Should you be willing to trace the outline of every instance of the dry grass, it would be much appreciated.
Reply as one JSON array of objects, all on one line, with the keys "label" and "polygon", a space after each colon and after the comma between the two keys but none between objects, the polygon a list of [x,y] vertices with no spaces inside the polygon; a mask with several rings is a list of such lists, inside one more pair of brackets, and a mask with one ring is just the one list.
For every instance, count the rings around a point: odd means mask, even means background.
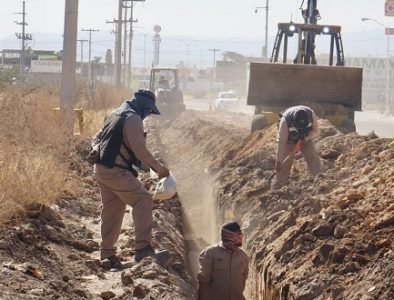
[{"label": "dry grass", "polygon": [[53,155],[42,151],[32,150],[28,151],[10,147],[7,149],[16,151],[10,155],[5,155],[4,159],[0,164],[1,171],[0,176],[1,195],[0,196],[0,223],[19,214],[32,203],[40,203],[50,205],[58,198],[63,188],[63,181],[65,169]]},{"label": "dry grass", "polygon": [[104,119],[107,114],[122,103],[126,99],[131,97],[131,94],[125,90],[106,84],[97,84],[95,97],[94,97],[88,87],[80,84],[78,87],[78,97],[76,107],[83,109],[83,131],[82,135],[87,138],[91,138],[103,124]]},{"label": "dry grass", "polygon": [[[55,88],[33,88],[11,86],[0,92],[0,224],[21,213],[33,203],[38,203],[50,205],[58,199],[62,191],[77,188],[78,183],[70,183],[68,164],[69,153],[75,149],[78,139],[65,140],[60,124],[59,113],[54,111],[54,107],[59,107],[59,90]],[[83,113],[84,117],[84,132],[80,138],[91,138],[102,124],[106,113],[119,105],[127,96],[124,91],[118,91],[108,86],[98,86],[95,105],[88,105],[90,109],[85,108]],[[86,94],[82,88],[77,96],[78,101],[77,107],[83,107],[82,103],[86,100]]]},{"label": "dry grass", "polygon": [[53,112],[57,99],[47,90],[33,90],[13,87],[0,93],[0,129],[2,133],[0,140],[0,223],[4,222],[18,214],[31,204],[36,202],[49,205],[57,199],[63,187],[63,179],[65,175],[65,165],[61,162],[59,152],[64,150],[59,142],[61,137],[60,131]]}]

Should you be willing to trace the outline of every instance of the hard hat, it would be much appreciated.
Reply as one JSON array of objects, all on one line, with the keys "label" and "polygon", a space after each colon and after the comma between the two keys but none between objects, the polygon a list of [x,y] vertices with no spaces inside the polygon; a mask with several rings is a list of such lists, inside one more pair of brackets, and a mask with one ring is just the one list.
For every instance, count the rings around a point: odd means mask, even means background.
[{"label": "hard hat", "polygon": [[167,200],[171,198],[175,195],[177,191],[177,187],[176,180],[174,176],[175,175],[170,174],[170,176],[163,178],[157,183],[153,197],[154,200]]},{"label": "hard hat", "polygon": [[308,116],[307,112],[303,109],[298,109],[294,114],[294,126],[298,129],[303,129],[307,128],[309,123]]}]

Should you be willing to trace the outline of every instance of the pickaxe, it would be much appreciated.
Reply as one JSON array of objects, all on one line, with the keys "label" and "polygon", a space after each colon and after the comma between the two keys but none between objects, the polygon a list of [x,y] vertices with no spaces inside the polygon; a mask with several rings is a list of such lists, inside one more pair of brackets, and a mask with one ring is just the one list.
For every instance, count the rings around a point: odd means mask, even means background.
[{"label": "pickaxe", "polygon": [[302,139],[299,139],[293,149],[290,153],[281,163],[279,168],[274,170],[271,174],[268,180],[268,181],[270,184],[273,178],[277,173],[283,166],[286,163],[296,155],[296,153],[300,151],[302,144]]}]

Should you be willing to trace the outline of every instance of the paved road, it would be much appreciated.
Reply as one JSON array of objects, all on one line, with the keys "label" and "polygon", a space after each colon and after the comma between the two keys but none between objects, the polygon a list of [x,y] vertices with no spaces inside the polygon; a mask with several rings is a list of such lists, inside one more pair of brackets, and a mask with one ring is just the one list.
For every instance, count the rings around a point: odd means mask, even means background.
[{"label": "paved road", "polygon": [[[379,137],[394,138],[394,116],[385,116],[375,111],[367,111],[363,112],[356,112],[355,119],[356,126],[358,134],[364,135],[374,131]],[[187,109],[200,110],[209,110],[209,101],[205,99],[192,99],[185,102]],[[242,105],[233,112],[241,112],[247,114],[253,114],[253,107],[251,106]]]},{"label": "paved road", "polygon": [[366,111],[364,112],[356,112],[355,119],[356,127],[358,133],[362,135],[370,133],[373,130],[379,137],[394,138],[394,116],[385,116],[377,112],[373,111]]}]

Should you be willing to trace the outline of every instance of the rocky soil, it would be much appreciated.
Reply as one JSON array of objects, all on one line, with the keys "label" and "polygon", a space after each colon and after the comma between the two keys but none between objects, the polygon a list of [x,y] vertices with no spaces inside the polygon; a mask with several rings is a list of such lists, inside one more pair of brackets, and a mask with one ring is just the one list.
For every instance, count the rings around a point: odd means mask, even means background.
[{"label": "rocky soil", "polygon": [[[65,191],[55,205],[49,207],[34,205],[24,218],[11,221],[0,229],[0,300],[32,299],[193,299],[194,291],[191,278],[187,269],[185,245],[182,231],[181,204],[176,197],[166,201],[155,202],[153,214],[154,218],[153,241],[154,248],[168,250],[172,256],[159,262],[151,258],[146,258],[137,264],[133,258],[133,251],[134,232],[130,210],[126,214],[118,247],[120,256],[128,268],[120,272],[113,272],[103,269],[99,260],[98,245],[100,238],[100,201],[98,189],[92,176],[92,168],[84,159],[88,145],[87,141],[81,143],[74,152],[70,154],[70,176],[81,183],[77,194]],[[153,189],[156,182],[143,173],[143,182],[147,188]]]},{"label": "rocky soil", "polygon": [[[325,121],[320,119],[321,132],[317,142],[317,148],[323,163],[323,173],[314,178],[309,175],[302,157],[297,157],[293,166],[291,183],[277,192],[270,191],[267,179],[274,165],[276,125],[249,136],[242,116],[232,113],[232,122],[223,123],[219,116],[208,113],[187,112],[161,133],[169,151],[168,160],[172,163],[181,160],[184,166],[175,168],[183,178],[187,178],[192,189],[199,189],[202,176],[211,178],[211,188],[216,209],[217,226],[226,219],[233,218],[240,220],[246,227],[246,249],[252,261],[252,273],[249,279],[248,299],[394,299],[394,244],[392,240],[394,228],[394,149],[388,146],[390,140],[378,138],[374,133],[362,137],[354,133],[343,135]],[[191,209],[201,213],[204,201],[202,197]],[[200,164],[200,173],[196,170]],[[227,114],[227,121],[231,119]]]},{"label": "rocky soil", "polygon": [[[276,125],[249,136],[250,117],[242,114],[187,111],[172,123],[152,121],[147,124],[149,146],[169,165],[178,182],[178,195],[170,200],[155,203],[153,242],[155,248],[168,250],[173,256],[161,265],[149,257],[136,264],[133,259],[133,226],[130,211],[126,214],[119,244],[119,254],[129,268],[121,272],[105,271],[99,264],[98,243],[100,239],[100,202],[98,189],[92,176],[92,168],[84,161],[89,141],[82,141],[69,157],[70,179],[79,181],[79,189],[72,192],[65,190],[56,204],[49,207],[33,205],[24,217],[12,220],[0,228],[0,300],[21,299],[195,299],[195,277],[198,267],[197,258],[200,250],[218,239],[219,225],[226,220],[235,219],[246,225],[244,248],[251,258],[250,275],[248,281],[247,299],[380,299],[389,300],[394,299],[394,173],[394,149],[388,146],[390,140],[379,138],[372,133],[366,136],[351,134],[343,135],[324,120],[319,120],[321,132],[316,145],[323,162],[323,173],[316,177],[309,176],[303,158],[297,156],[293,166],[291,183],[277,192],[270,191],[267,179],[274,165]],[[143,173],[142,178],[146,187],[152,190],[156,182]]]}]

